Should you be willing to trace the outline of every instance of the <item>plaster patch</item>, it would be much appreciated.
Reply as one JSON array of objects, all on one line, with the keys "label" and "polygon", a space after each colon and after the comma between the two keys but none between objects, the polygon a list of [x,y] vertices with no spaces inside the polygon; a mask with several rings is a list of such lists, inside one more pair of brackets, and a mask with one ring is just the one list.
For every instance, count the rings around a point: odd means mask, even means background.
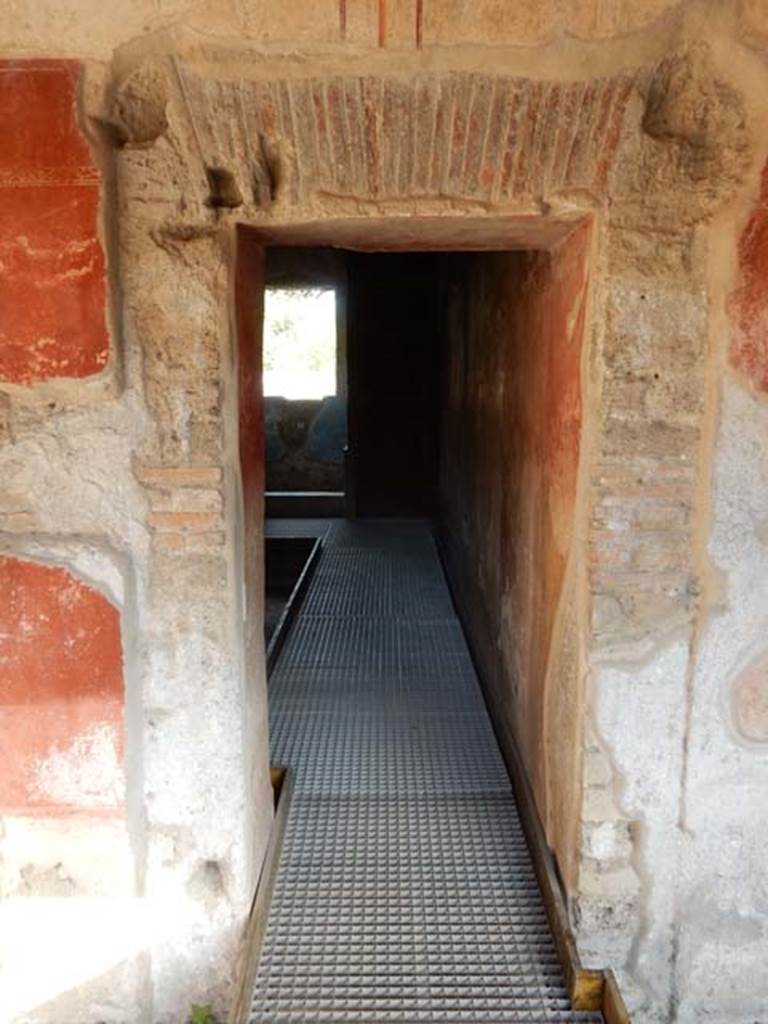
[{"label": "plaster patch", "polygon": [[740,676],[733,686],[733,710],[736,727],[745,738],[757,742],[768,743],[768,656],[766,656]]},{"label": "plaster patch", "polygon": [[[74,409],[40,420],[34,410],[17,409],[17,440],[0,448],[0,472],[4,490],[23,497],[28,510],[34,513],[37,533],[59,538],[58,543],[68,543],[60,535],[105,539],[118,550],[131,549],[135,564],[141,564],[148,547],[148,536],[145,521],[146,498],[133,473],[131,459],[144,431],[144,410],[134,394],[127,393],[120,402],[93,408]],[[115,574],[102,564],[94,566],[92,554],[87,560],[117,598]],[[0,513],[0,530],[15,532],[9,515]],[[25,415],[34,420],[26,428]]]},{"label": "plaster patch", "polygon": [[44,540],[25,537],[5,545],[0,544],[0,553],[15,557],[26,558],[45,564],[53,564],[65,567],[85,583],[102,591],[111,603],[121,610],[125,603],[125,579],[122,567],[115,553],[104,549],[95,542],[70,542],[52,538]]},{"label": "plaster patch", "polygon": [[33,791],[36,798],[58,804],[92,809],[114,807],[122,802],[125,782],[119,755],[119,738],[114,727],[106,723],[96,725],[64,747],[53,747],[47,757],[37,759],[34,764]]},{"label": "plaster patch", "polygon": [[[680,640],[658,652],[646,663],[633,668],[603,666],[595,678],[597,728],[603,745],[611,754],[615,771],[614,784],[621,812],[633,822],[631,832],[634,848],[632,858],[633,872],[627,872],[627,880],[640,879],[639,903],[615,901],[615,912],[604,927],[602,943],[595,920],[588,942],[591,961],[596,965],[614,962],[618,936],[628,950],[635,943],[637,950],[618,973],[636,1009],[644,1005],[642,1020],[664,1020],[672,982],[676,879],[674,866],[678,861],[680,837],[678,817],[683,748],[685,682],[689,656],[689,643]],[[591,896],[600,899],[600,886]],[[667,865],[664,871],[657,870],[656,865]]]},{"label": "plaster patch", "polygon": [[68,878],[79,894],[90,896],[131,896],[135,890],[134,863],[126,821],[120,818],[82,815],[53,818],[4,815],[0,827],[0,902],[15,897],[33,898],[46,895],[37,882],[47,877]]}]

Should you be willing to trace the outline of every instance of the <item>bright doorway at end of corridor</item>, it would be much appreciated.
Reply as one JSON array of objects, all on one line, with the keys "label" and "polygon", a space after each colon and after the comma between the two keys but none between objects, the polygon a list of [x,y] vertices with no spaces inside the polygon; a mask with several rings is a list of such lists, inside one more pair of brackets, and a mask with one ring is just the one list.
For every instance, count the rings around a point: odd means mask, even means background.
[{"label": "bright doorway at end of corridor", "polygon": [[333,250],[276,247],[267,250],[264,301],[263,350],[263,382],[266,455],[266,504],[268,516],[337,515],[345,513],[345,455],[347,448],[347,418],[344,284],[345,266]]}]

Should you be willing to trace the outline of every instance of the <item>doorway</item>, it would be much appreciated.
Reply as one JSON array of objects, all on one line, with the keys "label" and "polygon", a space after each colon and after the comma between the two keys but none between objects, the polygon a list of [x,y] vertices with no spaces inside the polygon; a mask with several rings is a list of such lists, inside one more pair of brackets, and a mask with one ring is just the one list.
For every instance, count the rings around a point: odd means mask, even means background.
[{"label": "doorway", "polygon": [[267,517],[433,516],[437,510],[438,424],[440,377],[438,253],[367,253],[344,249],[275,246],[265,249],[263,368]]},{"label": "doorway", "polygon": [[262,378],[263,385],[266,473],[266,508],[268,517],[338,516],[350,513],[347,457],[347,368],[346,267],[343,255],[330,248],[274,246],[265,250]]},{"label": "doorway", "polygon": [[[405,656],[414,658],[430,692],[413,695],[425,715],[452,715],[452,686],[466,683],[441,668],[440,626],[430,603],[436,600],[449,620],[437,550],[473,655],[501,746],[519,749],[548,838],[566,880],[576,851],[579,781],[572,768],[581,744],[577,668],[556,666],[553,660],[565,642],[581,447],[582,359],[588,288],[589,222],[565,225],[560,236],[537,248],[406,249],[402,251],[323,250],[343,269],[346,361],[344,371],[348,404],[347,470],[357,523],[345,528],[343,515],[311,520],[327,541],[304,609],[274,672],[279,678],[284,657],[302,661],[287,682],[297,735],[286,734],[286,707],[273,706],[273,739],[281,757],[299,756],[311,715],[332,715],[322,756],[334,757],[334,735],[343,746],[343,717],[374,679],[365,716],[382,701],[395,717],[408,709],[406,695],[397,709]],[[364,743],[355,727],[349,737],[363,764],[382,755],[384,772],[399,770],[372,734]],[[332,687],[330,708],[314,708],[326,680]],[[344,661],[348,643],[364,661]],[[317,813],[307,792],[307,814]],[[405,543],[415,529],[420,543]],[[254,290],[270,285],[268,273]],[[282,260],[300,259],[296,249]],[[450,656],[466,659],[466,648]]]}]

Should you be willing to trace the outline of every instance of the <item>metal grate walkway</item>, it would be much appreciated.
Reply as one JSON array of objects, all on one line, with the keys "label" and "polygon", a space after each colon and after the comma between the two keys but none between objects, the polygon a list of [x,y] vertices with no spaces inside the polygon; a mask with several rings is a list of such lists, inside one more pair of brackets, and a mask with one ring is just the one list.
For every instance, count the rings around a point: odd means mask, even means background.
[{"label": "metal grate walkway", "polygon": [[416,522],[369,521],[357,524],[334,522],[301,610],[269,683],[273,763],[295,767],[296,783],[252,1004],[252,1024],[372,1022],[596,1022],[601,1016],[571,1010],[507,776],[427,524]]}]

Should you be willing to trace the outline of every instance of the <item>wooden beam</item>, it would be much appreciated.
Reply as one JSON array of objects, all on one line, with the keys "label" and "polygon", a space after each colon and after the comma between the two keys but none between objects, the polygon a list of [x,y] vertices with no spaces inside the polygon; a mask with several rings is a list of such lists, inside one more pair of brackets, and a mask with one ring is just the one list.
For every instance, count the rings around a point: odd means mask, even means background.
[{"label": "wooden beam", "polygon": [[237,982],[234,1000],[228,1018],[228,1024],[248,1024],[252,995],[266,928],[267,919],[281,854],[288,814],[294,786],[294,776],[291,768],[271,768],[271,774],[276,803],[276,810],[269,842],[254,896],[248,919],[245,926],[237,968]]},{"label": "wooden beam", "polygon": [[603,997],[602,1012],[605,1024],[631,1024],[631,1020],[620,991],[613,970],[607,969],[604,971],[605,979]]}]

